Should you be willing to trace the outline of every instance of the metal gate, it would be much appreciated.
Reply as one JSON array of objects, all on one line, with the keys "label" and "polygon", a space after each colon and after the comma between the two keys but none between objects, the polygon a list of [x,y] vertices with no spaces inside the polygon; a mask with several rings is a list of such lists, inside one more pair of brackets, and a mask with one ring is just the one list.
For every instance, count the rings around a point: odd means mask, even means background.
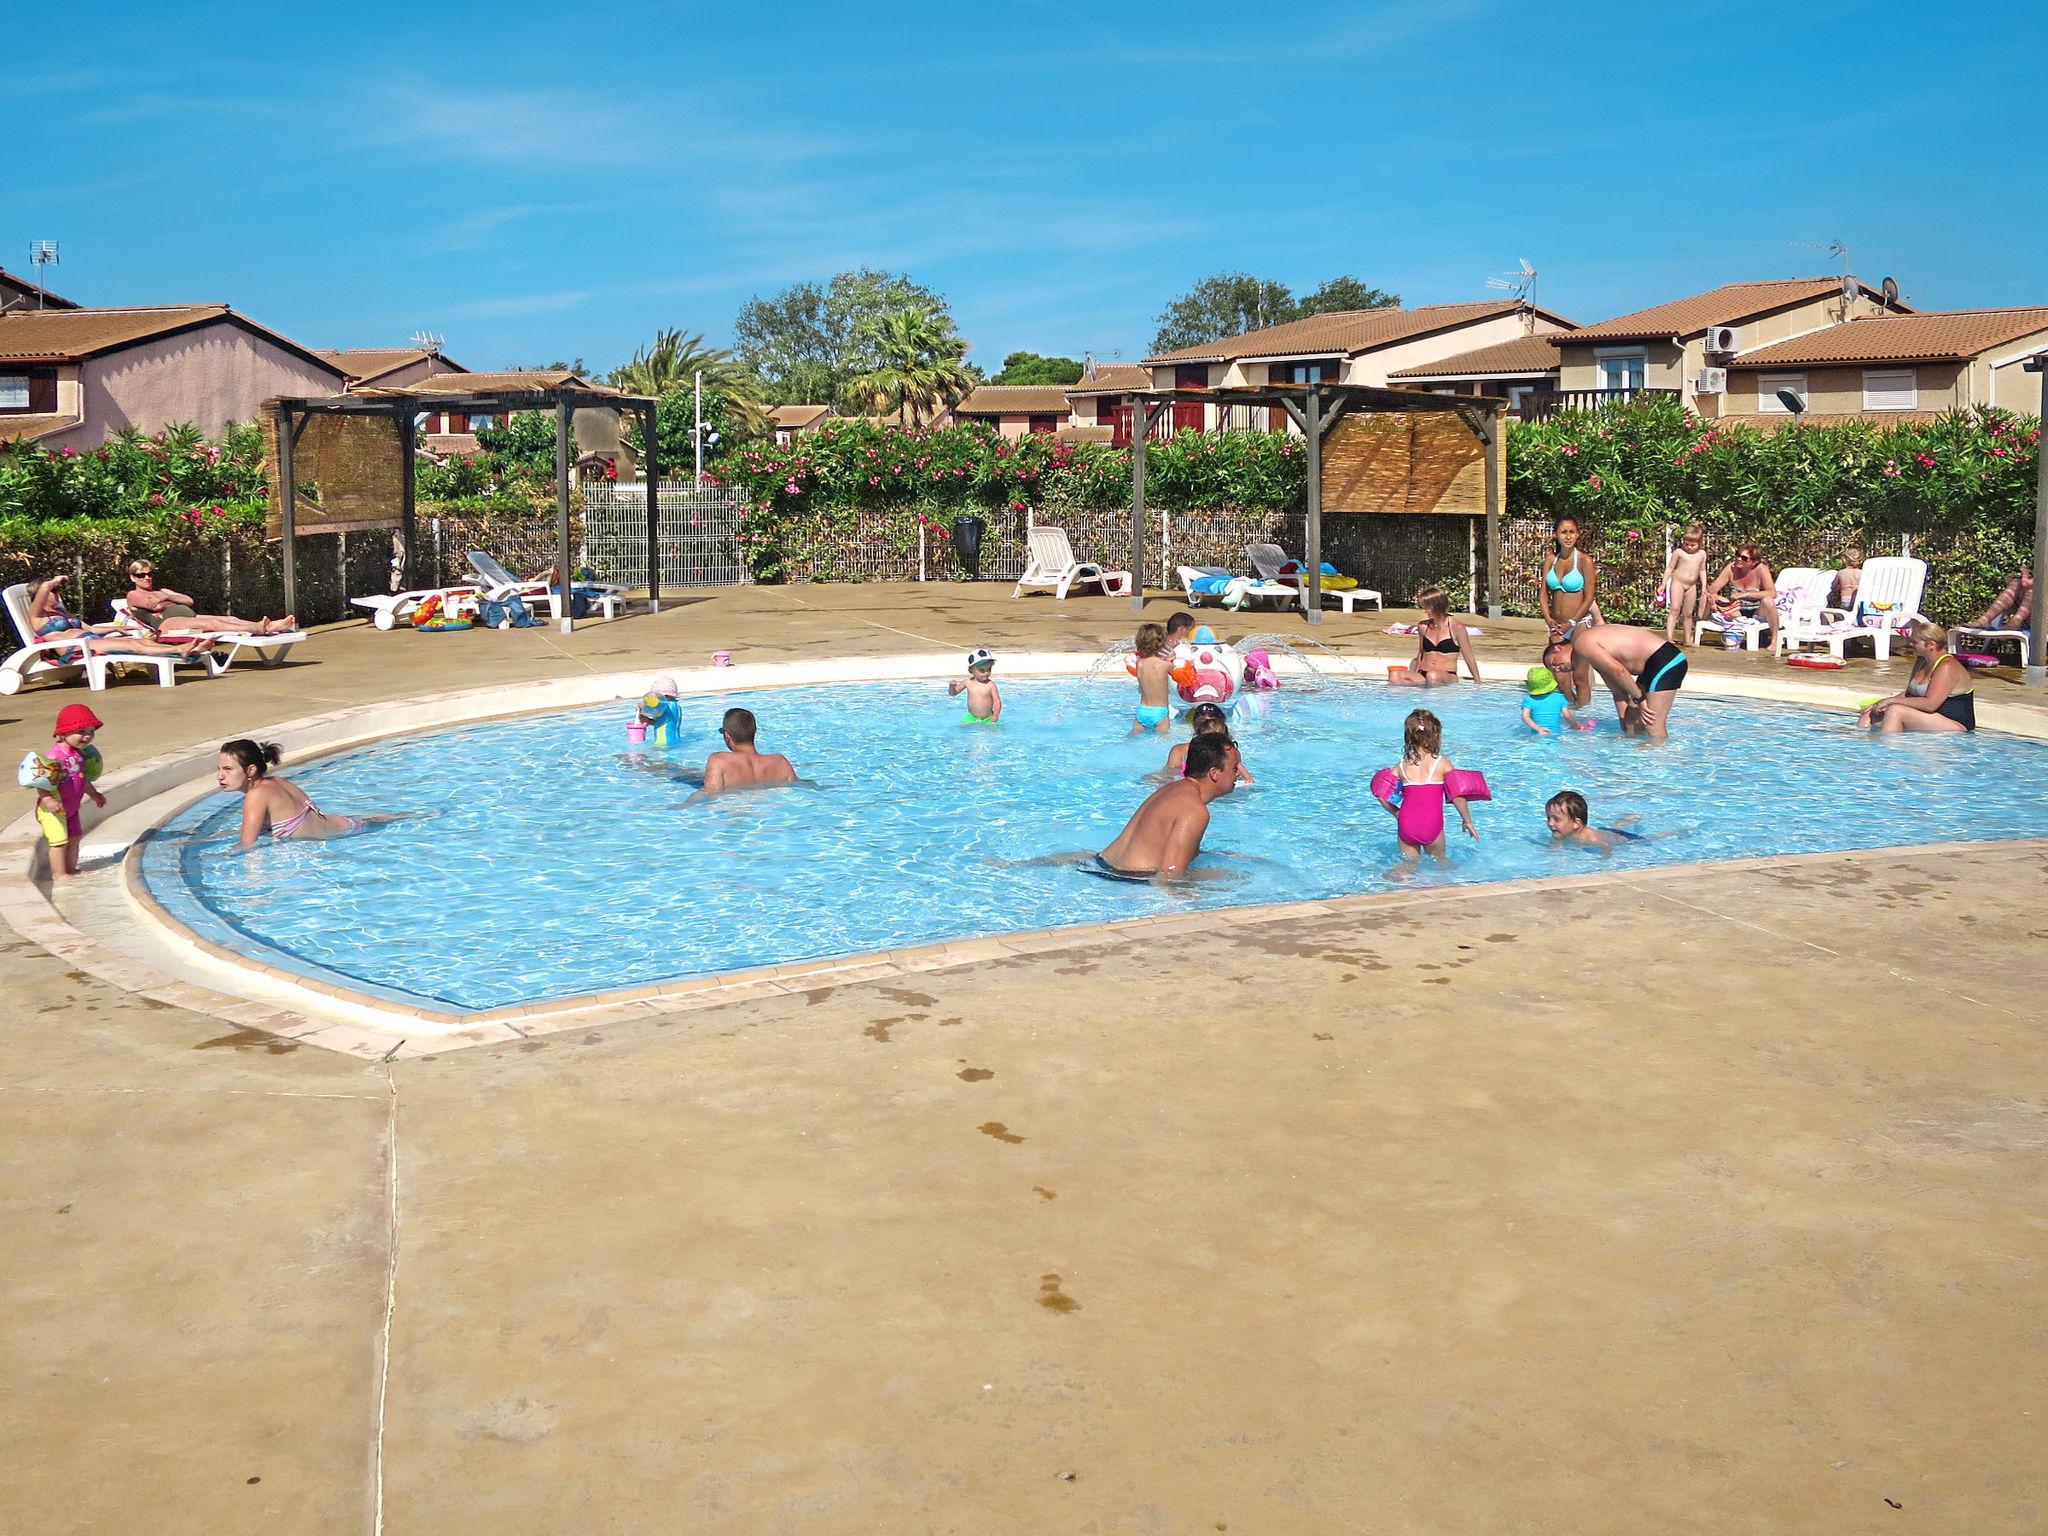
[{"label": "metal gate", "polygon": [[[730,487],[697,486],[689,481],[663,479],[657,490],[660,589],[741,585],[751,580],[740,547],[743,507],[738,491]],[[626,587],[646,587],[646,484],[591,477],[582,481],[587,558],[607,580]]]}]

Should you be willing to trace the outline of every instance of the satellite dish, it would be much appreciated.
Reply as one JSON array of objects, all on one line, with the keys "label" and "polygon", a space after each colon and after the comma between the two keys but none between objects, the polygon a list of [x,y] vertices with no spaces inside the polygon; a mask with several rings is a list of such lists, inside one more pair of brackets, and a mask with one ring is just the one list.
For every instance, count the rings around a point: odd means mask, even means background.
[{"label": "satellite dish", "polygon": [[1851,274],[1845,274],[1841,283],[1841,295],[1844,303],[1853,303],[1859,295],[1862,284]]},{"label": "satellite dish", "polygon": [[1896,305],[1899,300],[1899,289],[1895,278],[1887,276],[1882,280],[1881,287],[1882,300],[1885,306],[1890,307]]}]

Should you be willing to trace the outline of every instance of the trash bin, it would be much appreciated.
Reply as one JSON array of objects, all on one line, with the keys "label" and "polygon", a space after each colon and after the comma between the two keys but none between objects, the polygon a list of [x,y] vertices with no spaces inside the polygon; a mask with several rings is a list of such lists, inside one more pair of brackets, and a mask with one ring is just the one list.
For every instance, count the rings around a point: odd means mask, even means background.
[{"label": "trash bin", "polygon": [[986,519],[971,515],[955,519],[951,527],[951,539],[955,552],[968,579],[978,579],[981,543],[987,527]]}]

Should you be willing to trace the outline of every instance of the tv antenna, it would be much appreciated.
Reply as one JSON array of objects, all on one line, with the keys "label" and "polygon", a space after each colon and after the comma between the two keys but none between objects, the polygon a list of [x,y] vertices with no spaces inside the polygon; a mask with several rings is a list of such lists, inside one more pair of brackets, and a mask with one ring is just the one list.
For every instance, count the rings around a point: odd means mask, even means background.
[{"label": "tv antenna", "polygon": [[1815,242],[1788,242],[1793,248],[1821,250],[1827,252],[1830,257],[1841,262],[1845,277],[1850,273],[1850,247],[1837,237],[1825,243]]},{"label": "tv antenna", "polygon": [[444,337],[437,333],[422,329],[414,333],[409,339],[413,345],[423,351],[438,353],[444,342]]},{"label": "tv antenna", "polygon": [[1518,258],[1518,271],[1507,272],[1485,279],[1485,286],[1491,289],[1513,293],[1518,301],[1533,305],[1533,297],[1539,272],[1524,258]]},{"label": "tv antenna", "polygon": [[53,240],[32,240],[30,244],[30,263],[37,271],[37,307],[40,311],[44,307],[45,295],[41,290],[45,287],[46,271],[47,266],[59,264],[59,244]]}]

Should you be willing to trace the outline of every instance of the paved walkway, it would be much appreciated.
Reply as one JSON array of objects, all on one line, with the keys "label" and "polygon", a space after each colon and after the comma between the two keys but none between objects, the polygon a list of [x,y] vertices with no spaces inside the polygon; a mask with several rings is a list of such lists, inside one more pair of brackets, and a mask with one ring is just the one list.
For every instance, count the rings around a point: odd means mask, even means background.
[{"label": "paved walkway", "polygon": [[[2041,1530],[2040,1281],[2048,1262],[2048,1054],[2042,1051],[2042,845],[1838,856],[1520,888],[1463,888],[1230,938],[1154,932],[967,969],[375,1067],[142,1002],[0,937],[0,1530],[235,1533],[667,1531]],[[999,603],[982,588],[761,589],[575,635],[316,635],[303,667],[96,696],[110,751],[236,734],[314,706],[587,666],[600,671],[699,660],[712,649],[788,655],[1093,644],[1129,630],[1122,603]],[[51,694],[0,700],[39,731]],[[1378,625],[1331,619],[1347,651]]]}]

